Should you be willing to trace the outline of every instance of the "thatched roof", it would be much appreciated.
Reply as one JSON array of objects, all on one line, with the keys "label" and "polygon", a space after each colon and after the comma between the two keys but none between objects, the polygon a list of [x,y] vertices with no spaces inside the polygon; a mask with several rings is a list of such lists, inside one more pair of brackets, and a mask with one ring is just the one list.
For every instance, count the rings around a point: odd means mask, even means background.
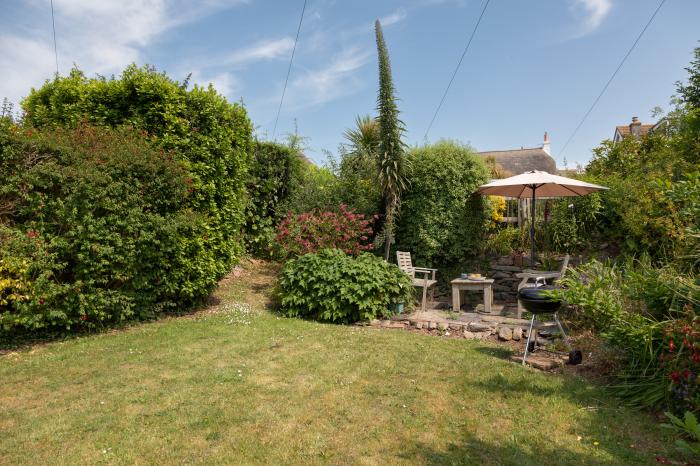
[{"label": "thatched roof", "polygon": [[478,152],[478,155],[485,159],[491,157],[505,170],[509,172],[513,175],[521,174],[528,171],[535,170],[544,171],[553,174],[557,174],[556,164],[554,160],[542,147],[536,148],[526,148],[515,150]]}]

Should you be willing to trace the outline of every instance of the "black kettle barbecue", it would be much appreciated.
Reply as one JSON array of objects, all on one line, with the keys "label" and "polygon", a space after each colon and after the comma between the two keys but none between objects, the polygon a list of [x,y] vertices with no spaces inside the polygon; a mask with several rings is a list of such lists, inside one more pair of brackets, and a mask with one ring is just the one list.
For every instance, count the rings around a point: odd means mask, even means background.
[{"label": "black kettle barbecue", "polygon": [[536,343],[536,336],[533,340],[531,348],[530,343],[533,333],[534,322],[537,315],[542,314],[552,314],[565,343],[569,349],[569,363],[574,365],[582,363],[582,351],[572,349],[567,335],[564,330],[558,317],[558,311],[561,306],[561,301],[553,299],[546,295],[544,291],[556,289],[554,286],[546,285],[543,277],[536,279],[535,287],[525,288],[521,289],[518,294],[518,298],[524,308],[532,314],[530,326],[523,359],[523,366],[526,362],[528,352],[533,351]]}]

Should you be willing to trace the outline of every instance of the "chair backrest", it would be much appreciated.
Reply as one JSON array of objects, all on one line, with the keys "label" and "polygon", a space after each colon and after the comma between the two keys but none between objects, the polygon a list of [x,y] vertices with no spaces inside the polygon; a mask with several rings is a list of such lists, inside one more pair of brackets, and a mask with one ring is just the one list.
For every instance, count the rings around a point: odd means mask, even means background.
[{"label": "chair backrest", "polygon": [[397,263],[400,269],[412,277],[416,276],[415,275],[415,271],[412,264],[411,256],[410,252],[398,251],[396,253],[397,259]]},{"label": "chair backrest", "polygon": [[563,278],[567,268],[570,259],[570,255],[568,254],[566,254],[562,264],[559,272],[560,274],[560,278]]}]

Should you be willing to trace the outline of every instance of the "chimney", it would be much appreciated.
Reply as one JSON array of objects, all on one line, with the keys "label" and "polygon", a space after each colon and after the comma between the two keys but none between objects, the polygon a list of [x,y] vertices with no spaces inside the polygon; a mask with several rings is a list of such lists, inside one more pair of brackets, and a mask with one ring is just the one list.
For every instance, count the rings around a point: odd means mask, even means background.
[{"label": "chimney", "polygon": [[640,136],[641,132],[641,127],[642,123],[639,121],[638,117],[634,116],[630,125],[629,126],[630,132],[633,136],[638,137]]},{"label": "chimney", "polygon": [[543,151],[547,153],[547,154],[551,156],[550,142],[549,139],[548,134],[546,131],[544,134],[544,139],[542,147]]}]

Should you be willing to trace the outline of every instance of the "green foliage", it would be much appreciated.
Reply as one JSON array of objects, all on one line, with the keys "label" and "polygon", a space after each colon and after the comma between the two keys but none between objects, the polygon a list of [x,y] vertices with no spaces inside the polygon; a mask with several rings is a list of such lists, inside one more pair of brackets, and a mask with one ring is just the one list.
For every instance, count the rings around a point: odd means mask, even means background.
[{"label": "green foliage", "polygon": [[671,424],[662,424],[665,428],[670,428],[689,439],[691,443],[689,443],[684,439],[677,439],[675,443],[679,450],[685,455],[691,459],[696,460],[700,458],[700,426],[695,415],[692,412],[686,411],[682,419],[669,412],[664,413],[669,420]]},{"label": "green foliage", "polygon": [[195,304],[207,295],[217,280],[211,271],[217,265],[203,262],[208,258],[201,253],[207,246],[207,229],[201,215],[190,211],[191,181],[184,166],[169,153],[156,148],[133,130],[100,128],[80,124],[76,129],[28,130],[24,134],[14,127],[0,131],[0,175],[5,181],[0,191],[0,217],[1,221],[0,262],[6,265],[0,278],[20,280],[22,299],[10,299],[0,306],[0,324],[4,331],[46,329],[69,329],[76,325],[91,328],[132,318],[147,318],[164,309]]},{"label": "green foliage", "polygon": [[[207,238],[201,245],[190,245],[193,255],[190,260],[196,263],[209,286],[217,278],[227,273],[242,251],[241,230],[245,223],[247,167],[251,143],[252,126],[243,107],[238,104],[230,104],[210,86],[206,88],[196,86],[190,90],[151,68],[131,65],[117,79],[100,77],[89,79],[76,68],[66,77],[57,77],[32,92],[22,103],[26,124],[39,128],[59,126],[75,127],[81,121],[110,126],[127,125],[139,130],[158,147],[166,151],[173,151],[178,159],[185,163],[192,181],[187,202],[200,215],[197,222],[201,227],[200,235]],[[193,289],[192,294],[200,294],[199,289]]]},{"label": "green foliage", "polygon": [[249,170],[248,191],[250,203],[246,211],[246,245],[249,252],[261,257],[271,257],[277,225],[286,213],[284,208],[300,187],[305,167],[299,152],[288,146],[271,142],[257,141],[254,145],[251,163]]},{"label": "green foliage", "polygon": [[405,173],[406,169],[405,150],[405,145],[401,139],[404,129],[403,123],[399,118],[399,113],[394,94],[394,88],[389,57],[380,22],[376,20],[375,27],[379,68],[379,89],[377,103],[379,130],[378,165],[378,183],[381,188],[384,205],[384,257],[388,260],[401,198],[401,193],[406,189]]},{"label": "green foliage", "polygon": [[435,144],[415,148],[409,154],[410,169],[408,173],[409,187],[404,194],[402,204],[402,213],[397,227],[398,237],[397,249],[411,251],[417,263],[426,266],[442,266],[459,262],[472,258],[483,250],[486,228],[489,218],[488,201],[481,196],[473,194],[477,187],[488,180],[488,171],[483,161],[467,146],[451,141],[440,141]]},{"label": "green foliage", "polygon": [[523,237],[521,228],[508,227],[498,229],[489,235],[484,244],[484,253],[494,256],[503,256],[508,255],[514,252],[520,252],[525,250],[525,246],[520,243]]},{"label": "green foliage", "polygon": [[683,102],[690,107],[700,109],[700,47],[694,48],[694,60],[692,60],[689,67],[685,68],[689,75],[687,84],[677,82],[677,91]]},{"label": "green foliage", "polygon": [[[615,375],[616,379],[611,387],[617,395],[631,405],[651,407],[672,407],[685,406],[685,397],[678,398],[675,392],[679,369],[679,351],[674,352],[673,343],[668,344],[668,335],[678,335],[675,341],[687,341],[691,335],[700,335],[700,328],[696,328],[696,315],[700,315],[700,284],[695,277],[682,274],[669,266],[657,269],[648,258],[639,261],[629,260],[622,264],[593,261],[567,271],[566,275],[560,282],[562,288],[548,293],[552,296],[565,301],[573,311],[572,320],[581,327],[593,329],[600,332],[608,344],[617,350],[623,363]],[[699,358],[690,364],[698,364]]]},{"label": "green foliage", "polygon": [[324,210],[343,203],[339,191],[337,178],[333,171],[326,167],[320,167],[313,164],[308,164],[303,167],[300,179],[300,183],[287,199],[281,206],[279,210],[285,213],[292,213],[299,214],[317,209]]},{"label": "green foliage", "polygon": [[542,245],[542,251],[550,250],[569,253],[584,249],[591,244],[593,235],[598,227],[598,221],[602,205],[601,196],[598,192],[583,197],[559,199],[551,201],[550,221],[538,227],[537,231],[542,231],[546,236],[546,244]]},{"label": "green foliage", "polygon": [[305,255],[286,263],[279,278],[279,295],[282,313],[294,317],[304,317],[320,320],[346,323],[383,317],[388,317],[391,313],[388,307],[393,303],[403,302],[410,304],[413,298],[413,287],[410,278],[396,266],[368,253],[363,253],[356,257],[349,256],[337,249],[327,249],[318,253]]}]

